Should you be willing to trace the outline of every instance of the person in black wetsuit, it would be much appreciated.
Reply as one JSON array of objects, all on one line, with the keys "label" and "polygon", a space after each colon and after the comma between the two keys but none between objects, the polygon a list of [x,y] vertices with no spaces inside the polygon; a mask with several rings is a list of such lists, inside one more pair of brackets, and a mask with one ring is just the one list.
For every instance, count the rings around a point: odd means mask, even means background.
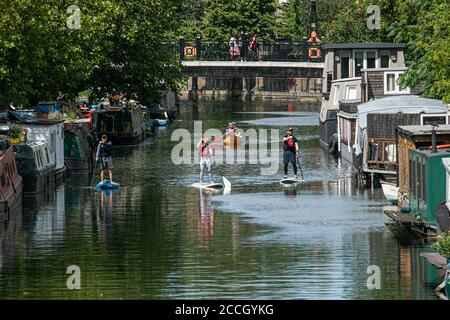
[{"label": "person in black wetsuit", "polygon": [[107,135],[103,135],[101,141],[100,141],[97,149],[96,160],[97,161],[101,160],[101,164],[102,166],[100,174],[101,178],[101,183],[104,183],[104,171],[109,171],[109,176],[111,184],[112,182],[112,171],[113,167],[112,160],[112,145],[111,141],[108,141]]},{"label": "person in black wetsuit", "polygon": [[283,156],[285,180],[287,178],[288,170],[288,163],[292,163],[294,171],[295,176],[296,180],[298,178],[297,173],[297,166],[296,162],[299,155],[299,150],[298,141],[294,135],[293,134],[293,129],[289,128],[286,135],[283,138],[284,144],[283,149],[284,151]]}]

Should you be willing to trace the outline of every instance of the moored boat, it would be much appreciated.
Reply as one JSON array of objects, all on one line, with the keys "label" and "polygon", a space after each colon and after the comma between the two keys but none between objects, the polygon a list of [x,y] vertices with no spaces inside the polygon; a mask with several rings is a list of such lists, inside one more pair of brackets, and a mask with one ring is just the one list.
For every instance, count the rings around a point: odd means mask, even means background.
[{"label": "moored boat", "polygon": [[7,149],[5,144],[3,150],[0,146],[0,219],[5,218],[12,210],[20,205],[22,201],[22,177],[18,173],[13,147],[7,147]]},{"label": "moored boat", "polygon": [[386,200],[390,202],[391,204],[396,205],[399,198],[398,191],[399,193],[399,189],[396,185],[396,184],[385,181],[381,181],[381,184],[384,196],[385,196]]}]

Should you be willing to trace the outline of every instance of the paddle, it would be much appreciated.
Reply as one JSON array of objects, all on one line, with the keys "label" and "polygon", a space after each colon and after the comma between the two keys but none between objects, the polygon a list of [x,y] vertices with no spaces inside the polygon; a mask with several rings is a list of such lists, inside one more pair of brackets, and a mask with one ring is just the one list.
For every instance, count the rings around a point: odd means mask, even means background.
[{"label": "paddle", "polygon": [[302,180],[304,180],[304,176],[303,173],[299,160],[298,156],[297,159],[296,157],[297,163],[299,167],[302,178]]},{"label": "paddle", "polygon": [[216,163],[214,161],[214,165],[217,170],[221,176],[222,176],[225,190],[231,190],[231,182],[223,175],[222,170],[218,167]]}]

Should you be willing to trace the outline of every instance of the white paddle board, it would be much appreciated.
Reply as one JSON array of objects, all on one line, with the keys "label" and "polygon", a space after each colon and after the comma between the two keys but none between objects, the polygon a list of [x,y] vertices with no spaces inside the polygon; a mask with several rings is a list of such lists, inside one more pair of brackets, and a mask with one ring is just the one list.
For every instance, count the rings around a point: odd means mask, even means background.
[{"label": "white paddle board", "polygon": [[301,183],[303,180],[300,178],[288,178],[280,180],[280,183],[283,184],[292,184]]},{"label": "white paddle board", "polygon": [[199,183],[194,183],[190,186],[197,188],[204,189],[223,189],[224,187],[224,185],[220,183],[203,183],[197,182]]}]

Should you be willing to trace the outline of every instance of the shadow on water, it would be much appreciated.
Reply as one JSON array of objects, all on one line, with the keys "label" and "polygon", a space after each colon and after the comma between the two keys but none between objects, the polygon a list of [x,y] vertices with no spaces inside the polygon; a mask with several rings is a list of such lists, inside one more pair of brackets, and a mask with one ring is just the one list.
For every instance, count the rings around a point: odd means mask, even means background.
[{"label": "shadow on water", "polygon": [[[312,124],[316,107],[296,105],[219,102],[183,106],[179,118],[166,130],[156,132],[154,137],[136,147],[118,148],[113,151],[115,180],[123,187],[117,192],[97,192],[84,177],[72,177],[50,192],[24,199],[23,212],[13,216],[8,225],[0,224],[0,298],[97,299],[240,298],[253,299],[434,299],[431,284],[435,281],[433,273],[419,256],[420,252],[431,249],[425,244],[400,244],[387,225],[381,210],[385,202],[379,189],[362,190],[355,188],[352,170],[349,166],[336,160],[319,147],[317,124]],[[284,120],[288,114],[308,120],[293,127],[300,141],[301,161],[306,181],[295,188],[284,188],[280,184],[281,170],[273,176],[262,176],[259,165],[221,165],[223,172],[232,184],[231,194],[202,192],[189,186],[198,179],[198,165],[173,165],[170,159],[171,149],[177,142],[170,140],[172,130],[179,128],[193,129],[193,120],[202,119],[204,128],[223,128],[228,121],[238,121],[245,128],[278,128],[282,134],[288,125]],[[367,290],[367,267],[378,264],[381,272],[381,290]],[[81,271],[81,290],[68,290],[66,269],[71,265],[78,265]]]}]

